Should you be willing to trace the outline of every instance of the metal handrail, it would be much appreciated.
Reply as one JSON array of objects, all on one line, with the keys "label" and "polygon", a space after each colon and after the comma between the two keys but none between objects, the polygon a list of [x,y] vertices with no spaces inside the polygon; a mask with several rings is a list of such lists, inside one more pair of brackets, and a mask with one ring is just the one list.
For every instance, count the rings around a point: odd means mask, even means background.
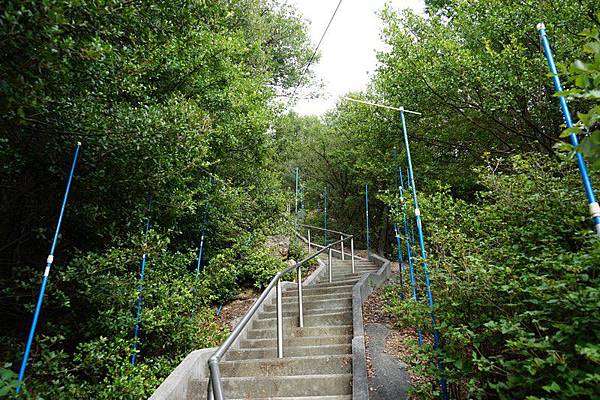
[{"label": "metal handrail", "polygon": [[[216,352],[212,355],[208,361],[208,365],[210,373],[210,379],[208,387],[208,399],[224,400],[223,386],[219,367],[219,363],[224,355],[228,351],[250,321],[256,312],[264,302],[273,288],[276,287],[277,331],[277,358],[283,358],[283,325],[282,292],[281,277],[295,269],[297,270],[298,290],[298,308],[299,312],[298,323],[299,327],[304,327],[303,310],[302,281],[302,265],[318,256],[328,250],[328,268],[329,282],[332,282],[332,247],[345,241],[350,240],[351,248],[352,270],[354,273],[354,236],[343,233],[329,230],[330,232],[341,234],[341,239],[322,248],[311,255],[277,273],[263,292],[237,325],[226,340],[220,345]],[[309,252],[310,250],[310,239],[309,241]],[[313,228],[307,225],[302,226]]]},{"label": "metal handrail", "polygon": [[346,233],[329,229],[327,229],[311,225],[304,224],[300,224],[300,226],[316,230],[326,231],[332,233],[338,234],[344,236],[348,237],[352,235],[350,235]]}]

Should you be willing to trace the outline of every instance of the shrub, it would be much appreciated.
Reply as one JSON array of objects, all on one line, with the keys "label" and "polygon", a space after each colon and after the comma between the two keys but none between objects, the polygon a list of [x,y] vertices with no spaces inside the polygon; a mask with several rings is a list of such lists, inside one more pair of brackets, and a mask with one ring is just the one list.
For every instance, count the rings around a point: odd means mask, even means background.
[{"label": "shrub", "polygon": [[[600,305],[600,242],[591,232],[584,199],[577,174],[572,165],[545,161],[535,155],[515,158],[478,171],[480,184],[486,189],[479,193],[477,204],[471,204],[455,199],[442,187],[436,194],[422,196],[428,249],[430,253],[431,277],[444,355],[445,371],[455,398],[500,398],[504,399],[591,398],[600,396],[600,359],[599,355],[600,321],[596,316]],[[412,326],[419,324],[426,333],[430,333],[429,310],[426,306],[413,307],[410,297],[401,303],[396,296],[389,307],[403,323]],[[421,354],[428,361],[425,373],[435,374],[435,355],[428,346]],[[417,388],[420,398],[434,398],[437,394],[429,386]]]}]

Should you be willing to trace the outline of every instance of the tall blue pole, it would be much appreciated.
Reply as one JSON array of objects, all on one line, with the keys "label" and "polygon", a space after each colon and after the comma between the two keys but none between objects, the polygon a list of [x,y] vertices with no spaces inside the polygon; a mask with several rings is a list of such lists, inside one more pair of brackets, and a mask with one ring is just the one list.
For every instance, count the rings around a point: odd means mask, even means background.
[{"label": "tall blue pole", "polygon": [[[407,247],[407,254],[409,262],[409,273],[414,303],[418,303],[418,300],[416,280],[414,272],[414,264],[412,254],[412,246],[414,242],[414,235],[412,235],[412,221],[411,224],[411,230],[409,230],[409,226],[405,211],[405,206],[404,201],[402,196],[402,203],[404,222],[406,249]],[[419,340],[419,345],[422,346],[423,342],[422,334],[420,328],[420,322],[417,327],[418,338]],[[401,166],[399,169],[402,192],[404,192],[404,183]],[[407,185],[410,189],[410,182],[407,182]]]},{"label": "tall blue pole", "polygon": [[[205,195],[205,200],[203,220],[201,231],[201,237],[199,246],[198,251],[197,265],[196,272],[196,285],[197,287],[199,281],[200,275],[201,264],[202,264],[203,251],[205,240],[205,234],[208,217],[208,205],[209,207],[208,198],[208,191]],[[195,315],[196,302],[194,302],[193,315]],[[198,293],[196,288],[194,290],[194,294]]]},{"label": "tall blue pole", "polygon": [[[408,177],[412,186],[412,191],[414,206],[414,211],[421,254],[423,270],[425,278],[426,289],[429,305],[431,309],[431,320],[434,337],[434,346],[435,350],[439,350],[439,334],[436,327],[436,321],[435,314],[433,310],[434,304],[431,288],[426,254],[420,210],[418,206],[418,201],[415,181],[407,129],[404,110],[402,108],[400,112],[401,117],[408,167],[409,176]],[[440,382],[443,398],[448,400],[448,395],[446,383],[443,372],[443,363],[438,359],[438,365],[440,370],[441,376]]]},{"label": "tall blue pole", "polygon": [[370,259],[371,255],[371,250],[369,222],[369,201],[368,188],[368,184],[365,184],[365,201],[366,223],[366,238],[368,255],[368,259]]},{"label": "tall blue pole", "polygon": [[299,169],[300,168],[296,167],[295,174],[295,212],[297,215],[298,211],[298,204],[299,178]]},{"label": "tall blue pole", "polygon": [[196,279],[200,278],[199,277],[202,260],[205,237],[204,229],[203,227],[201,234],[201,238],[198,250],[197,266],[196,271]]},{"label": "tall blue pole", "polygon": [[325,246],[329,245],[328,244],[328,233],[327,229],[328,215],[327,216],[328,208],[328,202],[327,187],[325,187],[324,196],[324,226],[325,232],[324,230],[325,240]]},{"label": "tall blue pole", "polygon": [[205,234],[206,226],[208,218],[208,191],[205,195],[205,204],[204,209],[203,222],[201,230],[201,238],[199,247],[198,252],[198,256],[196,272],[196,278],[198,279],[200,271],[202,260],[203,250],[205,238]]},{"label": "tall blue pole", "polygon": [[[396,223],[394,225],[394,229],[396,234],[396,238],[398,250],[397,253],[399,265],[400,273],[400,277],[402,281],[402,272],[403,258],[401,240],[400,233]],[[402,190],[398,176],[395,180],[396,180],[396,185],[398,189],[399,197],[400,201],[402,201]],[[393,156],[395,165],[397,161],[397,149],[395,145],[393,148]],[[402,206],[401,210],[403,214]]]},{"label": "tall blue pole", "polygon": [[66,207],[75,169],[81,146],[81,142],[78,142],[75,151],[65,191],[53,240],[49,254],[47,258],[46,265],[41,286],[38,297],[37,302],[26,345],[25,350],[20,369],[18,379],[18,383],[16,389],[16,393],[20,392],[22,383],[23,383],[29,356],[35,333],[36,328],[41,310],[45,291],[48,279],[53,263],[55,251]]},{"label": "tall blue pole", "polygon": [[404,196],[403,198],[405,188],[404,187],[404,180],[402,170],[400,166],[398,167],[399,179],[400,182],[399,187],[400,201],[403,220],[405,231],[405,239],[407,250],[407,257],[411,262],[412,254],[408,254],[408,250],[410,249],[410,242],[411,240],[408,234],[408,227],[405,207],[404,200]]},{"label": "tall blue pole", "polygon": [[[139,280],[138,299],[136,318],[135,321],[133,350],[132,354],[131,361],[132,366],[135,366],[137,351],[138,347],[139,325],[141,316],[143,295],[143,285],[145,274],[145,269],[147,257],[147,253],[144,251],[142,258],[140,276]],[[149,194],[148,201],[147,216],[146,220],[145,231],[145,243],[147,243],[147,239],[150,226],[149,213],[151,206],[152,199]]]},{"label": "tall blue pole", "polygon": [[[577,151],[576,156],[578,166],[588,201],[590,213],[594,224],[597,235],[600,235],[600,206],[596,199],[585,161],[583,155]],[[540,35],[542,45],[552,77],[556,93],[562,92],[562,87],[548,38],[546,32],[544,23],[540,23],[537,27]],[[561,109],[567,128],[573,127],[572,119],[566,98],[560,95],[559,100]],[[571,134],[569,137],[570,143],[574,146],[578,146],[579,142],[577,135]]]},{"label": "tall blue pole", "polygon": [[[396,239],[397,249],[397,256],[399,268],[400,288],[400,297],[402,301],[404,297],[403,288],[403,272],[404,266],[402,250],[401,236],[400,232],[396,223],[394,223],[394,230]],[[400,177],[395,179],[398,188],[400,205],[400,211],[404,217],[404,209],[402,203],[402,188],[400,182]],[[395,145],[393,149],[393,154],[394,164],[398,163],[397,162],[397,149]]]}]

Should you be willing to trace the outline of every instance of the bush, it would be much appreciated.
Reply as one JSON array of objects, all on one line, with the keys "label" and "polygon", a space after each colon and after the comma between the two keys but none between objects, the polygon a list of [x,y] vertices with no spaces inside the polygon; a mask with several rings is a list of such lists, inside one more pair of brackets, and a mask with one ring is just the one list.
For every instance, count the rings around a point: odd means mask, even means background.
[{"label": "bush", "polygon": [[[148,396],[188,353],[195,349],[213,346],[223,338],[224,330],[213,322],[214,313],[206,304],[207,287],[198,286],[189,269],[195,258],[195,253],[173,253],[168,250],[169,240],[152,232],[146,249],[148,253],[143,294],[143,308],[140,322],[139,361],[134,369],[130,364],[133,342],[133,327],[139,287],[138,277],[141,255],[133,249],[113,248],[102,254],[89,253],[78,256],[65,266],[57,265],[49,285],[47,298],[44,305],[44,323],[39,325],[35,345],[32,349],[28,371],[27,391],[34,397],[55,398],[127,398],[136,399]],[[13,351],[4,355],[13,367],[21,364],[22,342],[4,336],[1,342],[9,344]]]},{"label": "bush", "polygon": [[[480,184],[486,189],[479,193],[477,205],[454,199],[443,187],[436,194],[422,196],[428,249],[430,253],[431,276],[448,381],[455,398],[550,399],[596,398],[600,395],[600,320],[596,317],[600,304],[600,241],[592,235],[579,179],[572,165],[545,161],[534,155],[513,158],[508,162],[491,163],[489,168],[478,170]],[[411,326],[418,324],[430,335],[429,309],[425,306],[414,307],[409,297],[402,303],[394,296],[390,308],[404,324]],[[420,373],[435,374],[435,355],[428,346],[420,355],[428,360],[426,370]],[[433,398],[438,395],[429,386],[417,388],[420,398]]]}]

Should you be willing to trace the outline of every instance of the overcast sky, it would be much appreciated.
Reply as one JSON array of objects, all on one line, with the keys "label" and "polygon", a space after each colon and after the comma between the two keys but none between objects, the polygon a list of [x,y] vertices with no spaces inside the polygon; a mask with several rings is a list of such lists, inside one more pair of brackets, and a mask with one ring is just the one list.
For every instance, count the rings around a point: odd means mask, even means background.
[{"label": "overcast sky", "polygon": [[[361,90],[365,88],[371,75],[376,67],[376,51],[383,48],[380,36],[382,24],[377,14],[384,6],[387,0],[344,0],[320,48],[321,59],[313,68],[317,76],[324,84],[321,97],[316,99],[300,99],[295,107],[295,111],[303,115],[314,114],[320,115],[329,109],[334,107],[339,96],[354,90]],[[302,13],[305,19],[310,20],[310,29],[313,46],[317,43],[331,16],[339,0],[288,0],[290,4],[294,4]],[[411,8],[421,13],[424,8],[423,0],[388,0],[395,9]]]}]

